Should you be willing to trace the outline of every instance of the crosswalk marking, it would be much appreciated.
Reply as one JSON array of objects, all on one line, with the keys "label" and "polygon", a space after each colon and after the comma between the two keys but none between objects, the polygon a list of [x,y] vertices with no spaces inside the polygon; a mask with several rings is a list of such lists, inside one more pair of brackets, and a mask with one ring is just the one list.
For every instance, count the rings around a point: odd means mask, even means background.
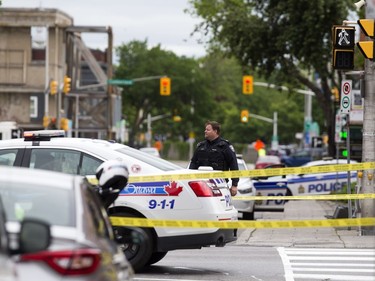
[{"label": "crosswalk marking", "polygon": [[277,249],[284,265],[285,279],[287,281],[306,280],[321,280],[360,281],[375,281],[375,249],[332,249],[326,248],[322,249],[316,248],[292,248],[278,247]]}]

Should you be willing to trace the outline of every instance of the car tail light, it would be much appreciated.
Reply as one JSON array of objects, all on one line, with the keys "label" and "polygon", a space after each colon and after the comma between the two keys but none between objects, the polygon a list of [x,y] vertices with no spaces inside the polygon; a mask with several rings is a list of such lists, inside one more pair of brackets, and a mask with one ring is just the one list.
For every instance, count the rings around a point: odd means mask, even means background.
[{"label": "car tail light", "polygon": [[39,261],[44,262],[50,266],[53,269],[62,275],[81,275],[90,274],[95,271],[98,267],[100,263],[100,251],[93,249],[79,249],[75,250],[55,251],[44,251],[36,253],[22,255],[19,259],[23,262],[34,261]]},{"label": "car tail light", "polygon": [[213,183],[212,183],[205,181],[192,181],[188,183],[190,184],[189,185],[192,189],[198,198],[199,197],[209,197],[222,196],[222,194],[219,188]]}]

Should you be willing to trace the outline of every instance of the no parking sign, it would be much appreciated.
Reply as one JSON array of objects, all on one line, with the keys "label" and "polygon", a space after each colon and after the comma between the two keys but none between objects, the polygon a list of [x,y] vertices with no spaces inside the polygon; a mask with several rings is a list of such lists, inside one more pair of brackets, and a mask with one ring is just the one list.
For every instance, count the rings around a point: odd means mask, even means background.
[{"label": "no parking sign", "polygon": [[351,105],[351,100],[352,84],[352,80],[343,80],[341,84],[341,94],[340,109],[341,113],[344,113],[349,114]]}]

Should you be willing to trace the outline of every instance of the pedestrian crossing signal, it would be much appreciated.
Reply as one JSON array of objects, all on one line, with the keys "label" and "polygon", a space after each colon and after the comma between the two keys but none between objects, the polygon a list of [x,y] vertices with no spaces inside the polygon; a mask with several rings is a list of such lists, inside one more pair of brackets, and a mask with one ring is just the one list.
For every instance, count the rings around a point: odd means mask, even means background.
[{"label": "pedestrian crossing signal", "polygon": [[169,96],[171,93],[171,79],[167,77],[164,77],[160,79],[160,95],[165,96]]},{"label": "pedestrian crossing signal", "polygon": [[355,28],[347,26],[333,26],[332,31],[332,68],[339,70],[350,70],[354,69],[354,58],[355,36]]},{"label": "pedestrian crossing signal", "polygon": [[245,75],[247,76],[243,76],[243,94],[253,94],[253,76]]}]

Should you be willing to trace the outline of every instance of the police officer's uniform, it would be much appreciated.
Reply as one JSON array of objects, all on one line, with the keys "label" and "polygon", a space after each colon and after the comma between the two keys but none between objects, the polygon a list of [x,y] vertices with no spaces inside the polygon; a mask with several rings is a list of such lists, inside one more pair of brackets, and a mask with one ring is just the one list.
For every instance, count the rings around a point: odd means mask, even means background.
[{"label": "police officer's uniform", "polygon": [[[238,165],[236,155],[233,146],[226,140],[220,137],[219,137],[212,141],[206,140],[198,143],[197,147],[189,165],[189,169],[197,169],[201,166],[211,166],[215,170],[225,171],[230,170],[238,170]],[[236,187],[240,178],[232,178],[232,185]]]}]

